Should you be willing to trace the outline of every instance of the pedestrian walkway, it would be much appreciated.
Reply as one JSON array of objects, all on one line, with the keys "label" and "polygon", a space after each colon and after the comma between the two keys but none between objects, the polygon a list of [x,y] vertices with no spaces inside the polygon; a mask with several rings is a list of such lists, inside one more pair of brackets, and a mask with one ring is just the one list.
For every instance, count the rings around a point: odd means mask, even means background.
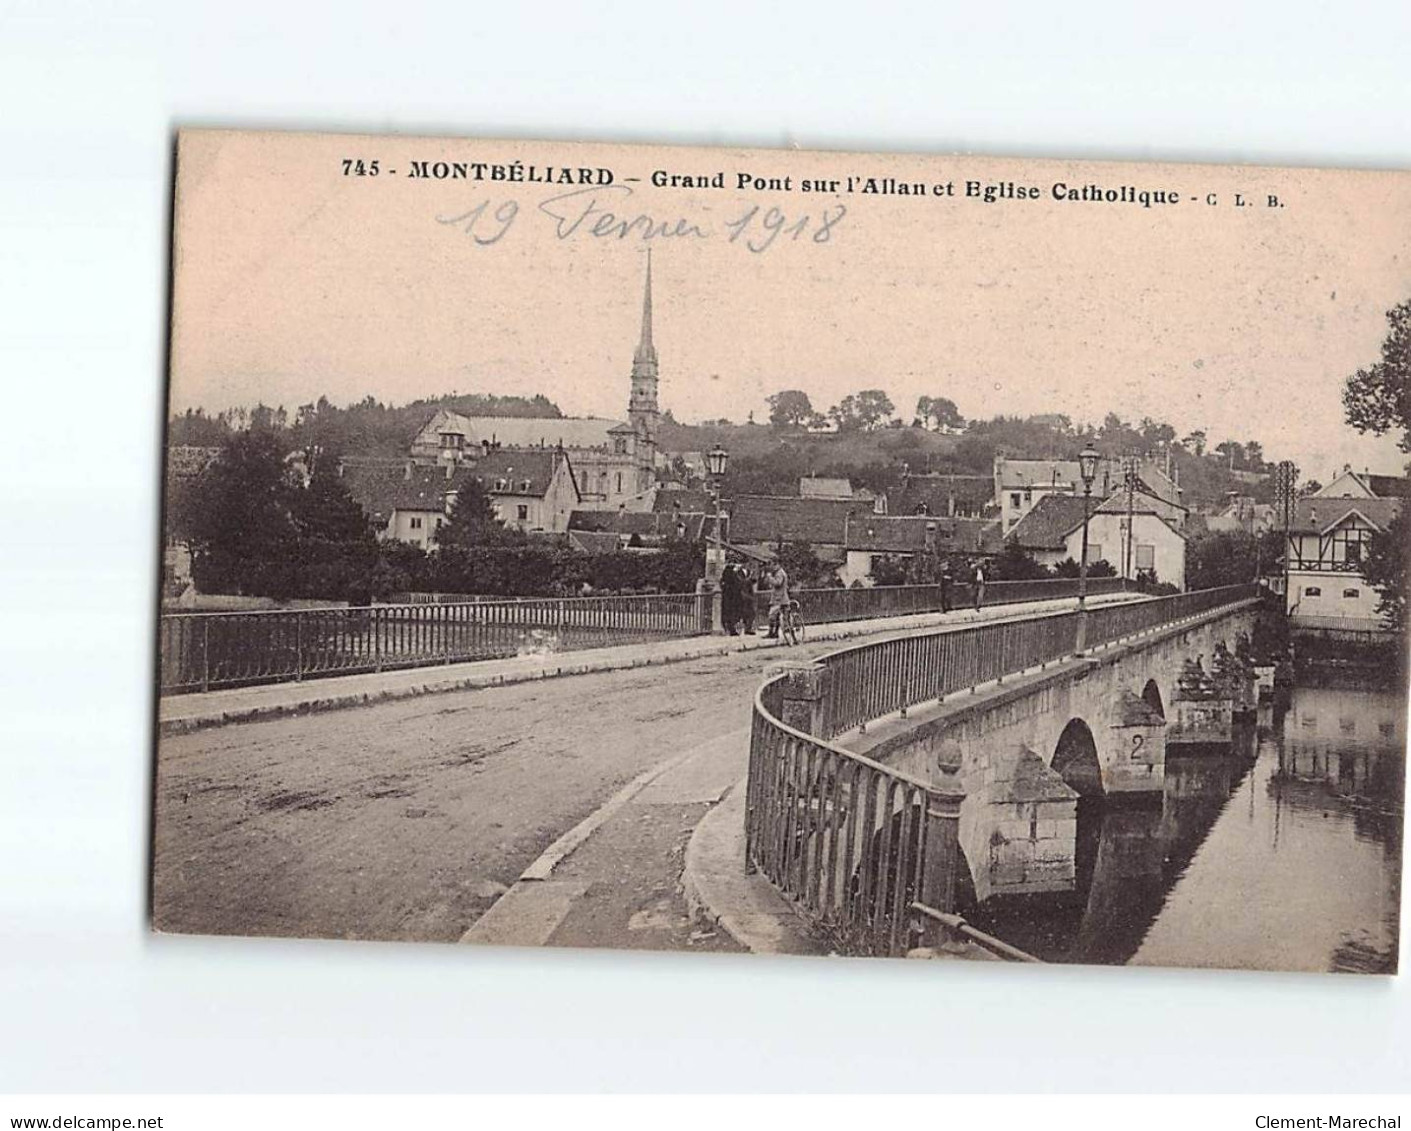
[{"label": "pedestrian walkway", "polygon": [[[750,729],[746,727],[678,752],[631,781],[591,815],[552,843],[465,934],[461,941],[487,945],[612,947],[823,955],[831,949],[762,876],[745,872],[744,810]],[[977,620],[999,620],[1074,604],[1066,600],[1037,606],[1006,606],[927,617],[927,624],[962,627]],[[979,947],[962,947],[954,956],[991,960]],[[779,660],[788,661],[791,651],[779,649]],[[888,621],[887,631],[898,631],[896,621]]]},{"label": "pedestrian walkway", "polygon": [[[628,669],[763,649],[778,649],[782,660],[789,656],[786,646],[761,634],[753,636],[701,636],[638,643],[584,651],[530,654],[511,658],[369,673],[161,697],[158,708],[158,725],[160,733],[180,733],[211,726],[362,705],[385,700],[435,693],[491,687],[578,674]],[[983,608],[813,625],[807,627],[808,642],[823,642],[902,632],[1073,608],[1076,602],[1071,598]],[[1138,594],[1113,594],[1092,598],[1091,606],[1140,599]]]}]

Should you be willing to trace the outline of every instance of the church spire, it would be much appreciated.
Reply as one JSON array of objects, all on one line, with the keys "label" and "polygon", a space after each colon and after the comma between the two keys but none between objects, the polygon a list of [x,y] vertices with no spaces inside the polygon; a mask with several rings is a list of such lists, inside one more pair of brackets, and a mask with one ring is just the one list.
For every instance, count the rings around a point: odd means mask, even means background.
[{"label": "church spire", "polygon": [[639,364],[646,363],[656,364],[658,360],[652,337],[652,295],[651,252],[650,247],[647,251],[647,267],[644,294],[641,333],[640,340],[634,355],[634,362]]},{"label": "church spire", "polygon": [[637,435],[644,443],[644,450],[654,445],[659,415],[657,397],[658,375],[658,356],[653,341],[651,255],[649,248],[643,301],[641,335],[633,357],[629,406],[629,418]]}]

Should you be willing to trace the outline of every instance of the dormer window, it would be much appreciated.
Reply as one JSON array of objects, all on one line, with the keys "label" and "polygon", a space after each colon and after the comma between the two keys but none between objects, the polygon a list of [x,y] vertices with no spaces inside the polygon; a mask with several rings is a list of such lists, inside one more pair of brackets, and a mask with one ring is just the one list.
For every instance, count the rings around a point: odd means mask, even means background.
[{"label": "dormer window", "polygon": [[499,491],[504,491],[507,487],[507,483],[506,479],[502,477],[498,477],[495,481],[495,489]]},{"label": "dormer window", "polygon": [[526,478],[521,481],[521,487],[522,493],[529,493],[531,485],[531,480]]}]

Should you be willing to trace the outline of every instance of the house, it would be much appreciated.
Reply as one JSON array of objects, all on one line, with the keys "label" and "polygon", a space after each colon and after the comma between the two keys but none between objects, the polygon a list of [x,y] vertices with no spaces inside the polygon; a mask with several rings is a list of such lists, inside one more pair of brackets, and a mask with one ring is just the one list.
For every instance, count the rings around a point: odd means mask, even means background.
[{"label": "house", "polygon": [[[649,548],[660,547],[672,541],[699,542],[712,528],[713,516],[702,512],[664,511],[647,512],[575,510],[569,520],[570,543],[584,549],[601,550],[607,543],[599,535],[609,536],[612,541],[610,548],[644,547]],[[729,530],[726,521],[722,519],[722,531]]]},{"label": "house", "polygon": [[1337,497],[1362,498],[1404,498],[1411,493],[1411,480],[1404,477],[1377,475],[1368,472],[1358,473],[1346,467],[1329,484],[1316,492],[1316,497],[1332,498]]},{"label": "house", "polygon": [[457,470],[449,465],[441,467],[420,466],[409,460],[344,459],[339,466],[340,479],[351,497],[362,507],[382,540],[393,539],[428,550],[434,546],[436,533],[448,518],[450,502],[458,485]]},{"label": "house", "polygon": [[872,571],[874,559],[879,556],[909,558],[923,555],[971,560],[998,552],[1002,541],[997,520],[912,516],[849,515],[846,519],[844,548],[845,560],[837,574],[844,585],[873,585]]},{"label": "house", "polygon": [[[1378,607],[1381,597],[1367,582],[1361,567],[1372,535],[1386,529],[1402,507],[1403,498],[1353,494],[1327,495],[1328,490],[1352,491],[1371,486],[1353,474],[1354,483],[1343,482],[1345,474],[1315,495],[1296,500],[1289,531],[1286,607],[1292,628],[1319,628],[1358,632],[1379,632],[1384,626]],[[1392,488],[1406,481],[1394,480]]]},{"label": "house", "polygon": [[735,545],[759,554],[771,554],[783,543],[805,543],[823,560],[841,565],[844,561],[847,524],[850,517],[873,516],[872,501],[806,498],[795,496],[772,496],[742,495],[724,504],[729,516],[729,539]]},{"label": "house", "polygon": [[[1080,466],[1077,460],[1045,459],[1014,459],[996,454],[993,465],[993,481],[994,501],[1001,511],[1002,530],[1006,535],[1043,499],[1052,495],[1071,496],[1082,493]],[[1104,498],[1110,488],[1110,481],[1093,487]],[[1110,477],[1099,474],[1099,482]]]},{"label": "house", "polygon": [[[1097,505],[1088,500],[1088,564],[1105,561],[1121,574],[1134,579],[1140,574],[1153,572],[1158,580],[1185,589],[1186,536],[1152,503],[1134,501],[1130,516],[1132,530],[1130,564],[1127,552],[1129,514],[1124,492],[1119,492]],[[1047,494],[1005,537],[1032,555],[1042,565],[1053,567],[1068,559],[1076,562],[1081,558],[1085,500],[1081,495]]]},{"label": "house", "polygon": [[[1057,494],[1080,497],[1085,492],[1077,459],[1011,459],[997,454],[994,459],[993,476],[996,503],[1000,509],[1004,533],[1008,534],[1043,498]],[[1143,458],[1136,461],[1134,484],[1147,505],[1178,530],[1183,526],[1188,510],[1181,501],[1182,490],[1155,459]],[[1093,499],[1106,500],[1115,492],[1124,491],[1126,480],[1122,459],[1106,456],[1099,463],[1091,488]]]},{"label": "house", "polygon": [[500,449],[489,453],[461,474],[466,478],[475,480],[489,497],[498,518],[508,527],[528,532],[565,533],[569,528],[570,515],[580,506],[581,498],[567,452],[559,449]]},{"label": "house", "polygon": [[902,485],[892,512],[899,515],[925,515],[951,517],[980,517],[994,510],[995,494],[993,477],[988,475],[910,474],[903,475]]},{"label": "house", "polygon": [[851,481],[845,478],[807,476],[799,479],[799,496],[808,498],[851,500],[854,496]]},{"label": "house", "polygon": [[1249,534],[1258,534],[1273,528],[1276,516],[1276,509],[1272,504],[1256,502],[1251,496],[1232,493],[1229,503],[1216,513],[1205,517],[1205,529],[1214,532],[1243,532]]}]

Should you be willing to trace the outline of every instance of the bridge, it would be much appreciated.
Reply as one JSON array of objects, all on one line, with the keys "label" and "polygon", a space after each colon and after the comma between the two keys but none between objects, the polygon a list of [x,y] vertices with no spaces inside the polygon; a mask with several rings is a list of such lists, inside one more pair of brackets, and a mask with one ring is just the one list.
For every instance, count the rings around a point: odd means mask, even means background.
[{"label": "bridge", "polygon": [[[768,673],[787,659],[793,682],[806,684],[815,657],[832,673],[826,745],[844,741],[862,765],[876,763],[878,788],[914,780],[924,798],[945,802],[920,745],[901,750],[898,727],[930,722],[931,710],[985,702],[999,687],[1017,690],[1026,675],[1057,675],[1077,645],[1071,582],[989,584],[978,612],[964,588],[950,595],[960,610],[940,615],[936,586],[805,593],[809,642],[792,650],[761,639],[709,636],[692,626],[635,626],[619,607],[647,610],[653,599],[523,602],[473,602],[288,613],[182,615],[163,628],[185,638],[165,660],[172,683],[157,705],[163,738],[156,770],[154,919],[164,930],[591,946],[734,950],[747,942],[698,918],[683,887],[684,848],[707,818],[740,805],[750,753],[767,721],[753,705],[762,681],[780,724],[819,708],[805,696],[785,710],[785,688]],[[1213,608],[1200,593],[1158,602],[1113,589],[1089,602],[1090,660],[1116,653],[1107,642]],[[460,662],[465,650],[532,646],[560,623],[584,635],[508,658]],[[932,676],[912,677],[943,651],[950,658]],[[720,874],[739,878],[740,853],[731,855]],[[888,768],[878,759],[905,759],[911,770]],[[1082,708],[1100,739],[1100,715]],[[838,653],[846,637],[869,643]],[[570,651],[604,635],[605,646]]]},{"label": "bridge", "polygon": [[973,885],[975,898],[1072,890],[1079,798],[1148,794],[1162,791],[1167,748],[1228,750],[1233,719],[1258,701],[1249,642],[1260,594],[1255,586],[1239,586],[903,637],[844,649],[789,668],[765,682],[754,700],[745,809],[746,867],[764,874],[821,935],[846,954],[901,954],[921,940],[954,941],[967,930],[954,914],[958,884]]}]

